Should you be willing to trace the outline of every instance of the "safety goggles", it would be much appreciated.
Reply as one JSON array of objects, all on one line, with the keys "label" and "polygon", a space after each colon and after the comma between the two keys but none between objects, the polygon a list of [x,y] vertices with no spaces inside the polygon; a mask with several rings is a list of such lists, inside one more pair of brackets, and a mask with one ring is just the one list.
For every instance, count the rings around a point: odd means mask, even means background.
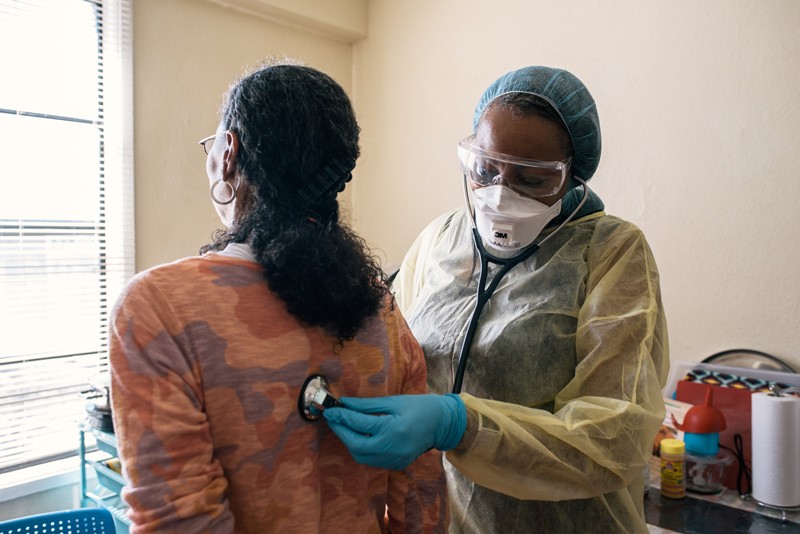
[{"label": "safety goggles", "polygon": [[463,172],[476,187],[483,187],[499,184],[506,185],[520,194],[535,198],[554,196],[563,186],[570,166],[571,158],[560,161],[540,161],[516,157],[484,150],[474,144],[475,136],[471,135],[458,143],[458,158]]}]

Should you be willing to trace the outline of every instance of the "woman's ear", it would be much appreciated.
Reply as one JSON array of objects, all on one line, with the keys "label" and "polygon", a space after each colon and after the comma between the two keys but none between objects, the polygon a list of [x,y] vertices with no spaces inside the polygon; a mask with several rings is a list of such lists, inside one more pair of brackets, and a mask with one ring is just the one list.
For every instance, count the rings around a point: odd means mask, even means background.
[{"label": "woman's ear", "polygon": [[239,142],[237,134],[230,130],[225,131],[225,147],[222,160],[223,162],[223,167],[222,172],[224,181],[225,180],[233,179],[235,177],[237,170],[236,160],[239,148]]}]

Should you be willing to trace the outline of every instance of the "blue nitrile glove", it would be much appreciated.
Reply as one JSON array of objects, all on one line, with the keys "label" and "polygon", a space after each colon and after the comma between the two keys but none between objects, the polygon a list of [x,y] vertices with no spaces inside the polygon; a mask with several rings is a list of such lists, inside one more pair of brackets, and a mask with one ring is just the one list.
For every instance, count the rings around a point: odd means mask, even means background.
[{"label": "blue nitrile glove", "polygon": [[402,395],[372,398],[359,398],[345,397],[339,398],[345,407],[332,407],[323,412],[329,426],[349,450],[356,462],[379,468],[402,470],[429,449],[434,448],[444,451],[457,447],[466,429],[466,409],[460,397],[454,394],[421,394],[417,395]]}]

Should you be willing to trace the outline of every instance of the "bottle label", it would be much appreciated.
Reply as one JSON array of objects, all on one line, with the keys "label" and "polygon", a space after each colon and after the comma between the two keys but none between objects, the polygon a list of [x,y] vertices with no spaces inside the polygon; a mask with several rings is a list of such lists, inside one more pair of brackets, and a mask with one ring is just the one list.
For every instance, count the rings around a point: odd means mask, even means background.
[{"label": "bottle label", "polygon": [[661,492],[664,497],[671,498],[682,498],[686,496],[684,471],[684,460],[678,459],[664,458],[662,454],[661,465]]}]

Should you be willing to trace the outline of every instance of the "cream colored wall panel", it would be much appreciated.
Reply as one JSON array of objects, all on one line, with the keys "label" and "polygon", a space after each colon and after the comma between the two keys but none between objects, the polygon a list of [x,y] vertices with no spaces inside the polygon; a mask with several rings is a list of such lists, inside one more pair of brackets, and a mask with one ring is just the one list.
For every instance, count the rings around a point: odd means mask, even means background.
[{"label": "cream colored wall panel", "polygon": [[347,42],[355,41],[366,36],[367,20],[367,0],[209,0],[215,3],[261,16],[278,23],[285,24],[304,30],[316,32],[329,37]]}]

